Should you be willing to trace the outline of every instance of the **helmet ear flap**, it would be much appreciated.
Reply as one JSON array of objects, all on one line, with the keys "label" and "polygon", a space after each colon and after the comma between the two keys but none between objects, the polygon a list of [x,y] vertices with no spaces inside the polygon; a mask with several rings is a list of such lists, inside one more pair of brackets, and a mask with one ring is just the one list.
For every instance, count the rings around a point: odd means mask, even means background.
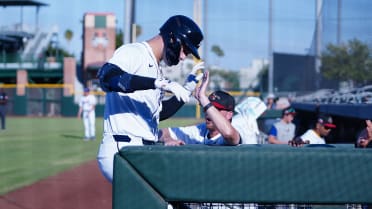
[{"label": "helmet ear flap", "polygon": [[165,60],[166,64],[170,66],[172,65],[176,65],[179,63],[179,59],[182,43],[182,42],[174,33],[170,33],[172,34],[169,34],[168,40],[165,41]]}]

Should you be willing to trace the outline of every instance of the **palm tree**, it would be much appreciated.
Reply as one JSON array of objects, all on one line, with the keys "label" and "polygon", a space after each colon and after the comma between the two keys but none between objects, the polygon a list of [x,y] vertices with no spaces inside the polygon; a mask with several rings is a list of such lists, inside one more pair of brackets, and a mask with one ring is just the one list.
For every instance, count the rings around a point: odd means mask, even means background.
[{"label": "palm tree", "polygon": [[222,49],[217,45],[213,45],[211,49],[213,53],[214,53],[219,57],[223,57],[224,55],[224,53]]},{"label": "palm tree", "polygon": [[67,29],[64,34],[64,36],[67,41],[69,46],[70,46],[70,43],[73,37],[73,31],[69,29]]},{"label": "palm tree", "polygon": [[[212,45],[211,50],[218,58],[220,58],[224,56],[224,51],[217,45]],[[218,62],[217,65],[219,64]]]}]

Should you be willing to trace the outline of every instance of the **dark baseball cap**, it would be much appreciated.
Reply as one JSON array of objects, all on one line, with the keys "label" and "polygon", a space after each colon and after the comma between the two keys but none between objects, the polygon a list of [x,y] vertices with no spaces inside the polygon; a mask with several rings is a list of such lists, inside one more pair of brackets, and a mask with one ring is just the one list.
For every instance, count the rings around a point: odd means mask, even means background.
[{"label": "dark baseball cap", "polygon": [[235,100],[233,96],[226,92],[218,90],[210,94],[209,97],[208,97],[213,106],[219,110],[221,110],[234,111],[235,105]]},{"label": "dark baseball cap", "polygon": [[319,115],[318,118],[317,122],[325,127],[332,129],[336,128],[336,126],[333,122],[332,117],[328,115]]},{"label": "dark baseball cap", "polygon": [[84,92],[89,92],[90,90],[90,89],[86,87],[85,89],[84,87]]},{"label": "dark baseball cap", "polygon": [[291,107],[286,107],[288,108],[283,109],[282,113],[283,117],[285,115],[291,114],[294,115],[296,115],[296,113],[295,109]]}]

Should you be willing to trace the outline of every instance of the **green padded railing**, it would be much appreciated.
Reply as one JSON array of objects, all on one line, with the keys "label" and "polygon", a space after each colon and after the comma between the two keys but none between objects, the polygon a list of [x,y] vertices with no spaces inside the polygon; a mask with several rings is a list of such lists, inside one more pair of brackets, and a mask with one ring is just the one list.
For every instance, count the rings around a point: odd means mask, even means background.
[{"label": "green padded railing", "polygon": [[251,202],[264,204],[271,203],[325,204],[372,203],[372,149],[357,149],[350,145],[338,145],[310,146],[298,148],[282,145],[259,145],[221,146],[190,145],[178,147],[167,147],[159,145],[154,146],[134,147],[124,147],[115,157],[114,165],[113,204],[113,209],[133,209],[146,208],[163,209],[167,208],[167,202],[177,201],[184,202],[226,202],[247,203]]}]

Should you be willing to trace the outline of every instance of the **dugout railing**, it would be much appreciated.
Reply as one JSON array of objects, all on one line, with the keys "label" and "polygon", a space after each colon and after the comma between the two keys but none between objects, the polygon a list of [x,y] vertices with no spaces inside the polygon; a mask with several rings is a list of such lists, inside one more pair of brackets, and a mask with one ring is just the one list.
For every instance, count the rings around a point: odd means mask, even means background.
[{"label": "dugout railing", "polygon": [[372,204],[372,185],[371,181],[372,161],[372,150],[355,148],[351,145],[310,145],[298,148],[285,145],[258,145],[220,146],[190,145],[178,147],[167,147],[159,145],[154,146],[132,147],[125,147],[115,156],[114,165],[113,200],[113,209],[166,209],[169,202],[216,203],[300,204],[313,205],[333,205]]}]

